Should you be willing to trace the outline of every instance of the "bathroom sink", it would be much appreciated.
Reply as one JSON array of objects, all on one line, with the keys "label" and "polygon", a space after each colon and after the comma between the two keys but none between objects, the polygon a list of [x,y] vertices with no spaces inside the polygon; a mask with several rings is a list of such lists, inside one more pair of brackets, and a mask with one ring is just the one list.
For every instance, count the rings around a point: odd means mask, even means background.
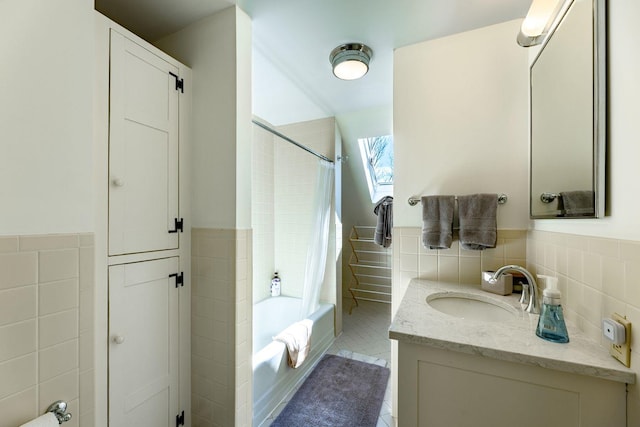
[{"label": "bathroom sink", "polygon": [[427,303],[436,310],[451,316],[463,319],[496,322],[508,321],[514,318],[517,314],[516,309],[507,304],[487,296],[461,292],[439,292],[431,295],[427,297]]}]

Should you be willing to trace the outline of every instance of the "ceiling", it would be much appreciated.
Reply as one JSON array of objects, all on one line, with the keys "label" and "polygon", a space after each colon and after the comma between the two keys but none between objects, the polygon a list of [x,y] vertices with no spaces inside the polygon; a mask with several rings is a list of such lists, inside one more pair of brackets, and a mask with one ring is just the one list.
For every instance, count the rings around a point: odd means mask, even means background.
[{"label": "ceiling", "polygon": [[[253,44],[253,113],[276,125],[332,116],[336,116],[342,127],[360,128],[357,133],[368,133],[367,115],[360,112],[390,110],[392,103],[393,50],[399,47],[524,17],[532,0],[95,0],[96,9],[145,39],[153,41],[172,33],[202,18],[236,4],[252,18]],[[332,49],[345,42],[363,42],[373,49],[370,72],[358,81],[341,81],[333,76],[328,58]],[[381,126],[391,133],[391,122]],[[359,123],[348,123],[354,117],[358,117]]]}]

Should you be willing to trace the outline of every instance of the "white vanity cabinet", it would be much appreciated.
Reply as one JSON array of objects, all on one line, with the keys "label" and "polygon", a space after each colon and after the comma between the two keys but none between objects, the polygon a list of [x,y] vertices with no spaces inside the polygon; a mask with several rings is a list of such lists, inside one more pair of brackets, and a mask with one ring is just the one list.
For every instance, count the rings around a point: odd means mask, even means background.
[{"label": "white vanity cabinet", "polygon": [[[562,427],[625,427],[627,410],[626,387],[636,381],[635,373],[612,358],[606,350],[572,325],[568,324],[570,342],[565,344],[554,343],[541,339],[535,335],[539,315],[524,312],[517,295],[504,296],[483,292],[478,286],[412,279],[389,328],[389,337],[397,341],[397,358],[394,367],[397,395],[397,427],[535,427],[545,426]],[[469,300],[504,309],[512,314],[497,321],[481,310],[475,311],[467,304],[464,311],[443,312],[429,302],[451,297],[450,302]]]},{"label": "white vanity cabinet", "polygon": [[398,353],[398,427],[535,427],[546,426],[579,427],[624,427],[626,423],[626,387],[624,383],[557,371],[518,363],[497,360],[477,355],[472,355],[400,342]]}]

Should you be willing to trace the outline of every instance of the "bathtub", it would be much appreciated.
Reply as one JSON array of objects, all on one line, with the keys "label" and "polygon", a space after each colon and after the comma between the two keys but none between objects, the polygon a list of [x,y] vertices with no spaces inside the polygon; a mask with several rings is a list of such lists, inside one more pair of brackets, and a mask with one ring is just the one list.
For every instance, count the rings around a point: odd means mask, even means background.
[{"label": "bathtub", "polygon": [[286,396],[291,389],[296,386],[315,365],[334,341],[334,304],[320,304],[320,308],[306,318],[313,321],[310,353],[304,363],[296,369],[290,368],[287,364],[287,356],[285,343],[273,341],[273,337],[290,325],[301,319],[299,317],[301,299],[283,296],[269,298],[258,303],[253,306],[253,426],[260,426],[264,420],[278,405]]}]

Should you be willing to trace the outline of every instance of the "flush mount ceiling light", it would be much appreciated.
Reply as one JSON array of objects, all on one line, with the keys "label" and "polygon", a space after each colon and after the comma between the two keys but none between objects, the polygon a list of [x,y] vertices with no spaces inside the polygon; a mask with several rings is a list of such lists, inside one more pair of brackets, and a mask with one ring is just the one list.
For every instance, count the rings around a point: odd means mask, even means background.
[{"label": "flush mount ceiling light", "polygon": [[517,41],[520,46],[527,47],[533,46],[542,43],[557,15],[560,10],[564,0],[533,0],[529,10],[523,22],[519,33],[517,37]]},{"label": "flush mount ceiling light", "polygon": [[331,53],[329,58],[333,68],[333,72],[335,76],[343,80],[353,80],[361,78],[368,72],[369,66],[369,62],[372,56],[372,49],[365,45],[360,43],[348,43],[336,47]]}]

